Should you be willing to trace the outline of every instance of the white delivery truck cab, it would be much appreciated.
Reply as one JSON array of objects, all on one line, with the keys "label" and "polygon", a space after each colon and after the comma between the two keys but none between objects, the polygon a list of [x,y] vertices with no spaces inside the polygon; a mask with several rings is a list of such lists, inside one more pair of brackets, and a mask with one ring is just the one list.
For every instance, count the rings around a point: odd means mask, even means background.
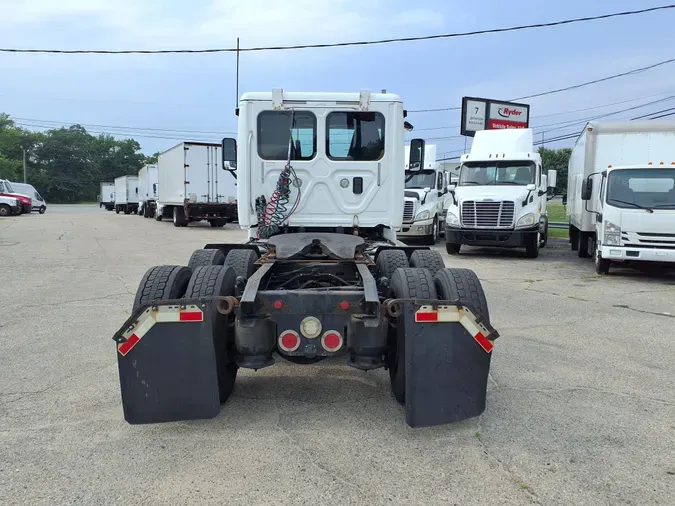
[{"label": "white delivery truck cab", "polygon": [[569,164],[567,211],[572,249],[577,250],[580,257],[594,257],[597,274],[607,274],[613,261],[631,264],[639,262],[675,262],[675,121],[644,120],[640,121],[593,122],[587,124],[573,149]]},{"label": "white delivery truck cab", "polygon": [[[403,103],[398,95],[365,91],[353,93],[289,92],[276,89],[271,92],[255,92],[241,95],[238,128],[239,147],[233,139],[224,139],[224,161],[237,175],[238,216],[240,227],[247,230],[251,239],[265,237],[282,228],[288,231],[336,231],[356,233],[369,231],[390,241],[396,241],[396,231],[402,228],[404,183],[401,171],[405,165]],[[281,175],[288,172],[289,158],[292,166],[290,193],[284,188],[276,192]]]},{"label": "white delivery truck cab", "polygon": [[[405,149],[405,190],[403,220],[403,226],[398,236],[402,238],[423,238],[427,244],[435,244],[445,226],[443,209],[445,200],[449,195],[450,173],[442,170],[441,162],[436,161],[437,145],[427,145],[423,139],[413,139]],[[410,171],[410,162],[414,165],[414,170]]]},{"label": "white delivery truck cab", "polygon": [[45,200],[35,188],[35,187],[29,184],[25,183],[11,182],[12,187],[18,192],[24,194],[28,196],[32,199],[32,211],[38,211],[40,215],[45,213],[47,208]]},{"label": "white delivery truck cab", "polygon": [[109,211],[115,210],[115,181],[106,181],[100,183],[100,190],[98,198],[100,208],[104,208]]},{"label": "white delivery truck cab", "polygon": [[124,214],[138,213],[139,199],[139,183],[138,176],[128,176],[122,176],[115,179],[115,200],[114,204],[116,213],[124,212]]},{"label": "white delivery truck cab", "polygon": [[146,218],[150,218],[155,216],[158,193],[158,166],[155,164],[150,164],[142,167],[139,172],[138,176],[139,186],[139,205],[138,214]]},{"label": "white delivery truck cab", "polygon": [[214,227],[221,227],[228,223],[236,220],[237,212],[237,189],[235,176],[221,165],[221,145],[195,142],[183,142],[160,154],[158,158],[159,191],[155,218],[159,221],[163,218],[172,219],[175,227],[186,227],[190,222],[207,221]]},{"label": "white delivery truck cab", "polygon": [[532,128],[477,131],[470,152],[461,156],[459,184],[450,186],[451,199],[447,202],[446,225],[446,249],[449,254],[458,254],[462,245],[507,248],[525,248],[527,257],[538,258],[540,247],[546,246],[548,235],[547,202],[552,197],[550,190],[555,188],[557,174],[555,170],[549,170],[546,176],[542,172],[542,163],[540,154],[534,150]]}]

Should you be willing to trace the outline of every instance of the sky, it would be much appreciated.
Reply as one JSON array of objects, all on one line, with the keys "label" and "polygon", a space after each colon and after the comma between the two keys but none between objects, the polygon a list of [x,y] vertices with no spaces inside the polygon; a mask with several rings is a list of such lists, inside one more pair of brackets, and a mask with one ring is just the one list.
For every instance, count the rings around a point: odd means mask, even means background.
[{"label": "sky", "polygon": [[[520,0],[444,0],[287,0],[283,2],[267,0],[22,0],[0,0],[0,47],[55,49],[191,49],[235,46],[239,36],[241,47],[326,43],[451,33],[553,21],[663,5],[663,0],[564,1]],[[504,100],[560,88],[630,70],[674,57],[671,31],[675,18],[674,9],[639,15],[547,28],[457,38],[356,47],[246,53],[241,54],[239,92],[279,89],[290,91],[388,91],[401,95],[408,110],[460,107],[463,95]],[[0,112],[8,113],[23,127],[36,130],[79,123],[95,134],[105,132],[138,140],[146,154],[167,149],[183,141],[217,141],[236,132],[236,67],[234,54],[97,55],[27,54],[0,53]],[[661,100],[655,104],[610,116],[606,119],[624,119],[675,107],[675,63],[652,70],[562,93],[525,100],[531,107],[531,124],[538,140],[581,131],[585,119]],[[438,145],[438,153],[447,158],[463,153],[467,139],[459,135],[460,111],[410,112],[408,119],[416,128],[407,138],[420,137]],[[551,148],[570,147],[574,140],[546,143]]]}]

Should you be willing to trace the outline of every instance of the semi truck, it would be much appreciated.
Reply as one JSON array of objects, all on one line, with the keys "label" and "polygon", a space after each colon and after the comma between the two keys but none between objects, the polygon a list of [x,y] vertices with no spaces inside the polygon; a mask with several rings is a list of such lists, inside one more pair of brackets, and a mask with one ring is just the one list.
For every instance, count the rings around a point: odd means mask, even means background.
[{"label": "semi truck", "polygon": [[675,263],[675,121],[659,120],[589,122],[575,143],[568,166],[568,187],[566,213],[569,219],[569,235],[572,249],[578,251],[578,257],[594,259],[596,273],[603,275],[608,273],[612,264],[636,265],[648,263]]},{"label": "semi truck", "polygon": [[240,227],[249,233],[246,243],[210,243],[192,253],[185,265],[160,265],[149,268],[141,280],[133,304],[131,315],[114,334],[124,417],[131,425],[216,417],[231,394],[240,368],[259,370],[282,360],[303,366],[334,358],[359,371],[387,369],[393,397],[404,406],[406,421],[412,427],[444,424],[478,416],[485,410],[488,375],[494,343],[499,334],[491,325],[488,304],[480,282],[472,270],[446,268],[440,253],[425,246],[405,246],[395,235],[403,220],[404,177],[404,128],[410,130],[401,98],[392,93],[348,92],[288,92],[278,89],[267,92],[247,92],[240,99],[238,111],[238,141],[229,137],[222,141],[222,165],[237,176],[237,208]]},{"label": "semi truck", "polygon": [[104,208],[108,211],[113,211],[115,208],[115,181],[104,181],[100,183],[100,190],[98,198],[99,202],[99,207]]},{"label": "semi truck", "polygon": [[117,214],[121,212],[125,214],[138,213],[139,201],[139,181],[138,176],[130,175],[125,175],[114,179],[115,189],[115,198],[114,207]]},{"label": "semi truck", "polygon": [[212,227],[221,227],[230,222],[235,221],[237,214],[237,191],[236,180],[232,173],[221,166],[221,145],[195,142],[183,142],[158,155],[159,191],[156,218],[159,222],[162,218],[172,219],[175,227],[185,227],[191,222],[208,221]]},{"label": "semi truck", "polygon": [[555,170],[549,170],[547,174],[543,174],[541,156],[534,150],[532,129],[516,129],[488,130],[476,132],[470,152],[461,156],[459,184],[449,186],[451,198],[448,202],[445,226],[447,252],[452,255],[459,254],[462,245],[507,248],[525,248],[527,258],[537,258],[541,247],[547,244],[548,232],[547,201],[553,197],[552,191],[555,187],[557,174]]},{"label": "semi truck", "polygon": [[138,214],[146,218],[151,218],[155,216],[158,193],[158,166],[154,164],[143,165],[138,174],[139,188],[139,209]]},{"label": "semi truck", "polygon": [[32,209],[32,199],[27,195],[23,193],[16,190],[11,183],[11,182],[5,179],[0,179],[0,196],[15,198],[19,200],[21,204],[21,214],[27,214],[31,213]]},{"label": "semi truck", "polygon": [[[420,238],[430,245],[436,244],[444,228],[445,215],[443,211],[445,199],[449,194],[450,175],[448,171],[443,171],[441,163],[436,160],[436,145],[427,145],[423,139],[414,139],[406,149],[405,185],[403,222],[402,228],[398,235],[402,238]],[[415,164],[415,169],[411,171],[409,163]]]}]

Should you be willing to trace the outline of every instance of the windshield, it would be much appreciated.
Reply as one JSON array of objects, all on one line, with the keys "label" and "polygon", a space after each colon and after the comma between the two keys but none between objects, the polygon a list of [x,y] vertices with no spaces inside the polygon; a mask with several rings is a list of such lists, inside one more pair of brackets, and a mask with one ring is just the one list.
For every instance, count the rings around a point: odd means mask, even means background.
[{"label": "windshield", "polygon": [[406,172],[406,176],[405,189],[415,189],[434,188],[436,181],[436,173],[433,171],[423,171],[411,173]]},{"label": "windshield", "polygon": [[675,169],[619,169],[609,173],[607,188],[607,203],[613,206],[622,208],[675,209]]},{"label": "windshield", "polygon": [[496,161],[492,162],[467,162],[462,166],[458,185],[520,185],[525,186],[529,184],[535,183],[536,170],[534,162],[518,161]]}]

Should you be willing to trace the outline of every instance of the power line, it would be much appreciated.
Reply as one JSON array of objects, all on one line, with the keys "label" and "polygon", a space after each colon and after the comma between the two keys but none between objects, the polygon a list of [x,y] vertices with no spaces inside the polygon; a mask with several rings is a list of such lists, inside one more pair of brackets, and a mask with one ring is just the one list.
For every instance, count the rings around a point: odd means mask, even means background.
[{"label": "power line", "polygon": [[[510,99],[507,101],[515,101],[544,96],[572,90],[626,76],[639,73],[653,69],[660,66],[675,62],[675,58],[661,61],[651,65],[616,74],[570,86],[524,96]],[[461,110],[461,107],[453,107],[449,108],[428,109],[414,110],[408,110],[408,112],[415,112],[419,113],[424,112],[443,112],[448,111]]]},{"label": "power line", "polygon": [[550,22],[481,30],[424,36],[385,39],[369,41],[358,41],[334,43],[260,47],[239,48],[183,49],[168,50],[77,50],[35,49],[0,48],[0,52],[15,53],[40,53],[63,54],[166,54],[189,53],[222,53],[290,50],[355,46],[360,46],[452,38],[516,31],[538,28],[550,27],[640,14],[675,8],[675,4],[671,4],[642,9],[612,13],[595,16],[582,17]]}]

